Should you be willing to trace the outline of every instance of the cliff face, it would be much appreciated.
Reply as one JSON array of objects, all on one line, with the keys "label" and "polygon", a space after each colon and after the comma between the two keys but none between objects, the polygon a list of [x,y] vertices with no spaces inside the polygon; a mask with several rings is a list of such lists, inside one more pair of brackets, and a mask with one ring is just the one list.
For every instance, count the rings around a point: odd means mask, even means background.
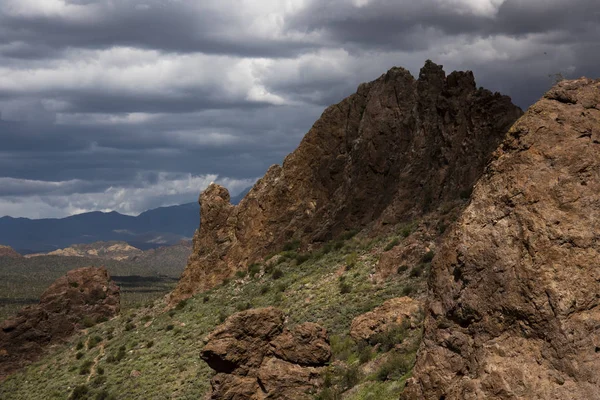
[{"label": "cliff face", "polygon": [[230,205],[228,191],[213,184],[200,197],[202,223],[194,238],[194,250],[179,284],[171,299],[175,301],[216,285],[271,252],[281,250],[283,244],[291,240],[299,240],[303,246],[326,241],[347,230],[368,227],[376,229],[416,216],[443,202],[458,198],[463,193],[468,193],[481,174],[486,163],[510,126],[522,113],[507,97],[477,88],[471,72],[454,72],[446,77],[441,67],[427,61],[416,81],[405,69],[394,68],[373,82],[360,85],[357,92],[336,105],[327,108],[302,141],[297,150],[287,157],[282,166],[272,166],[238,206]]},{"label": "cliff face", "polygon": [[563,81],[550,91],[513,126],[474,190],[471,202],[434,260],[430,284],[430,298],[425,334],[413,375],[404,396],[408,399],[600,399],[600,206],[600,80]]}]

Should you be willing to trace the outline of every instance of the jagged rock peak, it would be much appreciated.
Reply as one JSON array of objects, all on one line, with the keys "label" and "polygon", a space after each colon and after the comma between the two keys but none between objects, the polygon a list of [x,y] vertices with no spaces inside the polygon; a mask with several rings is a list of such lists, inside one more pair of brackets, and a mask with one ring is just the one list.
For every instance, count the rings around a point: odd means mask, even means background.
[{"label": "jagged rock peak", "polygon": [[581,79],[558,83],[514,125],[474,189],[471,201],[433,261],[429,303],[424,336],[413,375],[403,396],[407,399],[533,399],[600,399],[600,279],[600,85],[600,80]]},{"label": "jagged rock peak", "polygon": [[0,381],[8,374],[40,357],[46,347],[71,335],[76,329],[83,328],[112,317],[119,313],[120,305],[120,288],[111,280],[106,268],[85,267],[70,271],[66,275],[59,278],[42,294],[38,305],[25,307],[19,311],[16,316],[5,321],[0,324]]},{"label": "jagged rock peak", "polygon": [[212,184],[200,197],[202,223],[194,238],[194,249],[182,278],[171,299],[172,304],[201,290],[210,288],[268,254],[280,250],[289,240],[299,240],[303,246],[327,241],[346,231],[368,227],[374,230],[416,217],[433,209],[444,202],[458,199],[461,192],[469,190],[481,174],[491,154],[512,124],[523,113],[505,96],[477,89],[471,72],[453,73],[446,77],[442,67],[428,61],[416,81],[406,69],[394,68],[373,82],[360,85],[356,93],[325,110],[306,135],[296,150],[285,158],[282,166],[272,166],[237,206],[230,205],[227,190]]}]

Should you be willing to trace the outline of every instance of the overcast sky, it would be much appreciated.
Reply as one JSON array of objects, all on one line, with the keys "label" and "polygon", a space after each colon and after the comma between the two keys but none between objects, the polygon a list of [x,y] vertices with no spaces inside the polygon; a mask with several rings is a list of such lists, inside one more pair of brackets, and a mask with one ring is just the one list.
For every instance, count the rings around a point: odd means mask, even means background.
[{"label": "overcast sky", "polygon": [[373,80],[393,66],[403,66],[416,75],[427,58],[444,65],[445,71],[473,69],[478,85],[510,95],[515,103],[525,109],[551,86],[551,74],[561,73],[566,77],[600,77],[600,0],[197,0],[0,0],[0,216],[59,217],[92,210],[115,210],[132,215],[157,206],[193,202],[210,181],[222,183],[235,195],[294,149],[324,108],[354,92],[360,82]]}]

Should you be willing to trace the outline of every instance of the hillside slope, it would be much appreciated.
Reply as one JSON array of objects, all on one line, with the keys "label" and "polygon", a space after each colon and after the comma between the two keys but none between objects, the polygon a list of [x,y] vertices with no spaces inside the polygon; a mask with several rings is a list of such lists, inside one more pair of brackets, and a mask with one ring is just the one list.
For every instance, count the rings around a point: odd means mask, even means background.
[{"label": "hillside slope", "polygon": [[176,302],[198,291],[211,288],[269,254],[281,250],[285,243],[298,243],[303,248],[321,244],[347,231],[368,227],[381,232],[388,226],[420,216],[443,203],[469,196],[471,188],[482,172],[486,163],[510,126],[523,113],[507,97],[477,88],[472,72],[454,72],[447,76],[441,67],[428,60],[416,81],[406,69],[393,68],[373,82],[360,85],[356,93],[327,109],[306,135],[297,149],[284,159],[283,166],[273,165],[237,206],[231,205],[228,190],[213,184],[200,197],[202,223],[194,238],[194,251],[171,301]]},{"label": "hillside slope", "polygon": [[563,81],[553,88],[514,125],[474,190],[472,200],[434,260],[433,265],[425,335],[412,379],[405,394],[405,399],[532,399],[600,399],[600,201],[600,82],[583,78],[575,81]]}]

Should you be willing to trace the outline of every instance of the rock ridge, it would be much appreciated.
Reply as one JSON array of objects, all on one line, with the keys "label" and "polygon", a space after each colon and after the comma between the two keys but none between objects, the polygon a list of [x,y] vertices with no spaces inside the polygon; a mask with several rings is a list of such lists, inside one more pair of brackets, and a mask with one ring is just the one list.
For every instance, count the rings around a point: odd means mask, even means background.
[{"label": "rock ridge", "polygon": [[296,150],[285,158],[282,166],[273,165],[237,206],[230,205],[230,195],[225,188],[212,184],[199,196],[202,223],[194,236],[194,249],[178,286],[171,297],[172,304],[199,291],[209,289],[272,252],[280,251],[286,242],[299,241],[302,246],[319,245],[346,231],[367,228],[377,231],[400,221],[413,219],[447,201],[460,198],[462,193],[468,193],[483,171],[485,165],[511,125],[523,112],[506,97],[481,88],[477,89],[472,72],[453,72],[447,76],[441,67],[428,60],[416,80],[404,68],[393,68],[376,80],[359,86],[356,93],[326,109],[306,135]]}]

